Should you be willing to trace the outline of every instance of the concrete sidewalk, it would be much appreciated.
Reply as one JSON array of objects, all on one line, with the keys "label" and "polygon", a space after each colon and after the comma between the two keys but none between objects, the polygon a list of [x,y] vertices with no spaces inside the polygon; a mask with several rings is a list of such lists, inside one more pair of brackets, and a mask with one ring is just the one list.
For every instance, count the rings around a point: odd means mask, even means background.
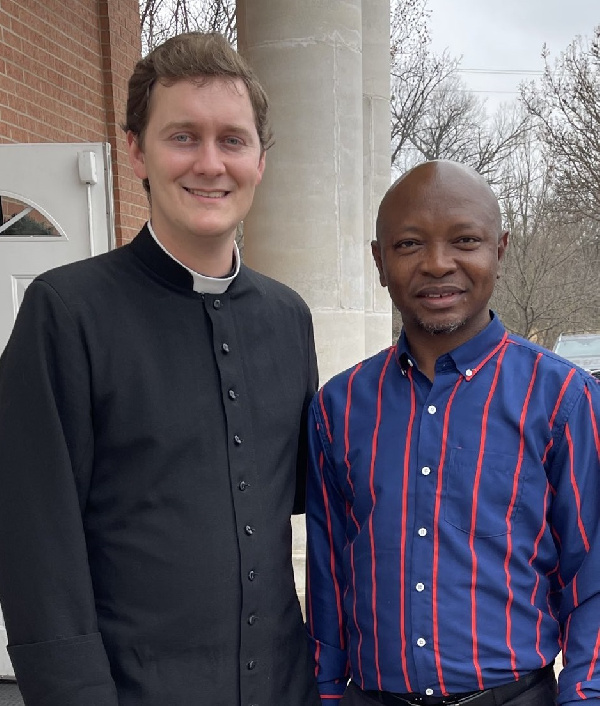
[{"label": "concrete sidewalk", "polygon": [[0,706],[23,706],[23,701],[21,695],[15,682],[0,681]]}]

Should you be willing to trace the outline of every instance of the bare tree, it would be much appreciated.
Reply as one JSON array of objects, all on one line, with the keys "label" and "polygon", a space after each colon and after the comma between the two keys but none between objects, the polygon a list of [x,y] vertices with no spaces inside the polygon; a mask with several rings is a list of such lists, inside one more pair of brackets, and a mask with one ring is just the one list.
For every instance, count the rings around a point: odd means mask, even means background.
[{"label": "bare tree", "polygon": [[516,106],[506,105],[500,107],[492,117],[487,114],[485,102],[469,91],[455,73],[440,83],[428,98],[426,108],[414,122],[410,133],[407,137],[408,167],[411,162],[438,159],[448,159],[466,164],[472,167],[493,184],[497,183],[503,162],[507,159],[518,144],[530,121],[530,117]]},{"label": "bare tree", "polygon": [[553,181],[563,209],[600,221],[600,26],[597,26],[591,41],[578,36],[559,57],[551,64],[549,50],[544,46],[545,70],[540,82],[521,87],[521,98],[526,108],[537,122],[539,136],[553,162]]},{"label": "bare tree", "polygon": [[417,123],[428,110],[432,95],[436,90],[456,69],[458,61],[445,52],[439,57],[431,52],[428,25],[429,12],[426,7],[426,0],[395,0],[392,5],[391,20],[391,102],[392,124],[391,128],[392,148],[392,165],[398,164],[403,150],[410,145],[410,139],[414,132]]},{"label": "bare tree", "polygon": [[142,37],[142,48],[145,53],[170,37],[183,32],[196,31],[220,31],[234,44],[236,37],[236,9],[235,0],[140,0],[140,22]]},{"label": "bare tree", "polygon": [[502,268],[502,274],[495,291],[493,305],[509,329],[550,348],[560,333],[566,331],[597,330],[600,326],[600,292],[598,272],[600,261],[597,243],[597,225],[591,221],[567,222],[556,207],[551,174],[532,129],[522,136],[520,144],[505,161],[502,171],[502,185],[499,196],[507,229],[510,233],[510,241]]}]

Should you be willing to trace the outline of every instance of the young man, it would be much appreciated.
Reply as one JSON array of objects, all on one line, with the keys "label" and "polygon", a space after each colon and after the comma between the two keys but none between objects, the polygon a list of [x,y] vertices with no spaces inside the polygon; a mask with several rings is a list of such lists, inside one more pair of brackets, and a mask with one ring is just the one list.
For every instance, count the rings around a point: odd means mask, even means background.
[{"label": "young man", "polygon": [[600,441],[599,436],[600,388],[593,378],[537,345],[509,334],[488,307],[509,235],[502,231],[498,202],[483,179],[468,168],[451,162],[430,162],[413,169],[391,187],[380,206],[373,252],[381,282],[402,314],[404,329],[397,344],[329,381],[314,400],[309,419],[309,472],[307,503],[309,573],[308,620],[323,703],[437,706],[441,704],[549,706],[557,701],[552,662],[562,647],[565,666],[560,678],[559,704],[600,699]]},{"label": "young man", "polygon": [[235,241],[236,229],[249,209],[262,176],[271,135],[267,120],[267,98],[253,73],[220,35],[191,33],[171,39],[139,62],[130,81],[126,128],[131,163],[150,194],[151,219],[131,244],[102,256],[45,273],[30,285],[0,366],[0,593],[16,675],[27,706],[314,706],[319,700],[292,572],[290,513],[302,510],[306,457],[303,427],[317,379],[311,319],[308,308],[294,291],[241,265]]}]

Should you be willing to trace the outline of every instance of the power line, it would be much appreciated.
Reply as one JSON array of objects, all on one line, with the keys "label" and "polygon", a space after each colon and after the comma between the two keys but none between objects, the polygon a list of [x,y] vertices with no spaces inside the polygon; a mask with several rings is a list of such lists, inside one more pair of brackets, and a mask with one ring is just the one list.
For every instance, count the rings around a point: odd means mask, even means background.
[{"label": "power line", "polygon": [[457,73],[483,74],[502,75],[532,75],[539,76],[543,75],[543,71],[539,70],[528,70],[506,69],[481,69],[475,68],[471,69],[467,68],[458,68]]}]

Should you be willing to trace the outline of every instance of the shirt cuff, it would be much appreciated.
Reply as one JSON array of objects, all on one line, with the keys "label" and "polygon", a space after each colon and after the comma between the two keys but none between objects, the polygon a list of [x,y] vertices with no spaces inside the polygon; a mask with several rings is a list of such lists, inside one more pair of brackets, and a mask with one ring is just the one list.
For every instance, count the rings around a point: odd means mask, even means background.
[{"label": "shirt cuff", "polygon": [[29,706],[101,706],[118,706],[118,699],[115,685],[111,675],[108,659],[99,632],[75,637],[36,643],[9,646],[8,651],[15,670],[16,679],[25,703]]}]

